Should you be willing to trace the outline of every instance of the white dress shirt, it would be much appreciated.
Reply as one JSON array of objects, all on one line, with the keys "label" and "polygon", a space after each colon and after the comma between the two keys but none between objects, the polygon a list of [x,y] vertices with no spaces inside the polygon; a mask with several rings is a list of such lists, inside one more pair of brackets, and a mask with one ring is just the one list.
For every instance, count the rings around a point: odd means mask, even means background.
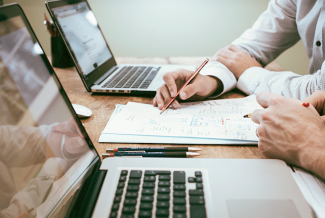
[{"label": "white dress shirt", "polygon": [[317,90],[325,90],[325,68],[323,54],[324,54],[325,32],[325,0],[271,0],[266,11],[262,13],[252,27],[244,32],[241,36],[232,43],[249,54],[250,56],[254,58],[264,67],[278,57],[281,53],[295,44],[301,39],[303,43],[310,61],[309,71],[309,75],[302,76],[289,71],[276,72],[267,70],[259,67],[253,67],[246,70],[237,81],[230,71],[223,65],[217,62],[212,62],[205,67],[200,74],[218,77],[223,82],[224,88],[223,93],[236,87],[249,95],[256,94],[261,91],[268,91],[282,95],[286,97],[294,97],[302,100],[310,95]]}]

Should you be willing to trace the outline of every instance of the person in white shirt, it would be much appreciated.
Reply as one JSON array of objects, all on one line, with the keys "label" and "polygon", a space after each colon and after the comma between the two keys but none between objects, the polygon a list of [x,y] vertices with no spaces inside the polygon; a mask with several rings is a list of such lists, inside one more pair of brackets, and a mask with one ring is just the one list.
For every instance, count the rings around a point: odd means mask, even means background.
[{"label": "person in white shirt", "polygon": [[300,100],[293,98],[289,99],[279,95],[263,91],[257,95],[257,101],[264,109],[255,110],[251,115],[251,120],[259,124],[256,133],[259,138],[258,146],[263,155],[269,158],[274,158],[283,160],[288,164],[303,168],[314,173],[325,180],[325,173],[324,169],[325,163],[325,146],[324,142],[325,132],[325,91],[317,91],[303,101],[310,103],[308,107],[302,105]]},{"label": "person in white shirt", "polygon": [[[207,64],[193,82],[193,83],[187,86],[180,95],[180,99],[185,100],[197,100],[216,97],[236,87],[249,95],[258,93],[261,91],[267,91],[289,97],[300,99],[304,99],[317,90],[325,90],[325,64],[323,67],[325,51],[325,0],[271,0],[266,11],[262,13],[252,27],[243,33],[241,37],[236,40],[230,45],[218,51],[213,57],[211,62]],[[297,43],[301,38],[308,56],[310,60],[309,75],[302,76],[289,71],[277,72],[270,71],[263,68],[275,59],[284,51]],[[160,110],[170,99],[176,95],[177,91],[193,72],[181,69],[176,71],[165,74],[164,77],[165,84],[159,88],[153,101],[153,105],[158,106]],[[177,100],[171,105],[175,108],[178,108],[179,104]]]}]

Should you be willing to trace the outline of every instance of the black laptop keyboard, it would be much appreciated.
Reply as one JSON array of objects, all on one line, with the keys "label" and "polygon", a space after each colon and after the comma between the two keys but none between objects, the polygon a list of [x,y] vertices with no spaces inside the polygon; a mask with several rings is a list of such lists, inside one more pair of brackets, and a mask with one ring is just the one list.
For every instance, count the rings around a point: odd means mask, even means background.
[{"label": "black laptop keyboard", "polygon": [[[135,217],[144,218],[150,217],[165,218],[185,218],[189,214],[191,218],[205,218],[206,216],[205,201],[203,188],[202,171],[195,171],[195,177],[188,177],[187,180],[185,171],[148,171],[132,170],[130,172],[127,170],[122,170],[120,176],[118,185],[115,194],[115,196],[109,218],[114,218],[118,217],[125,218],[131,218]],[[186,184],[188,183],[195,183],[196,189],[190,189],[187,193]]]},{"label": "black laptop keyboard", "polygon": [[160,69],[160,67],[139,67],[125,66],[116,74],[102,85],[102,88],[122,88],[147,89],[154,78],[157,74]]}]

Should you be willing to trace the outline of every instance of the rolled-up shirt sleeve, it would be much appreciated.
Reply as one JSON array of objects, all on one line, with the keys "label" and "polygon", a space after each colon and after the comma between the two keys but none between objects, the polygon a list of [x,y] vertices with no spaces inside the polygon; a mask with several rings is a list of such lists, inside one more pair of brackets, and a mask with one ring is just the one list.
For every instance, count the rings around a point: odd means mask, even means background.
[{"label": "rolled-up shirt sleeve", "polygon": [[306,98],[316,91],[321,90],[325,91],[325,65],[323,62],[322,68],[315,73],[311,75],[299,75],[289,71],[283,71],[279,72],[271,71],[258,67],[249,68],[243,73],[239,79],[237,84],[237,88],[249,95],[252,94],[256,94],[262,91],[267,91],[278,94],[282,95],[288,98],[296,98],[302,100]]}]

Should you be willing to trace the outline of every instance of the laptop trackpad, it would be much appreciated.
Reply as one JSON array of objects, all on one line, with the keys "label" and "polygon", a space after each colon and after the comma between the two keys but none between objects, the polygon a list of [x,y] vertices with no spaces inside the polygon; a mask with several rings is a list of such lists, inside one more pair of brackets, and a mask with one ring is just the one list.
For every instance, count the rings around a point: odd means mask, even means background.
[{"label": "laptop trackpad", "polygon": [[228,210],[231,218],[262,218],[260,217],[267,218],[298,218],[300,217],[296,208],[292,200],[278,200],[256,199],[228,199],[227,202]]}]

